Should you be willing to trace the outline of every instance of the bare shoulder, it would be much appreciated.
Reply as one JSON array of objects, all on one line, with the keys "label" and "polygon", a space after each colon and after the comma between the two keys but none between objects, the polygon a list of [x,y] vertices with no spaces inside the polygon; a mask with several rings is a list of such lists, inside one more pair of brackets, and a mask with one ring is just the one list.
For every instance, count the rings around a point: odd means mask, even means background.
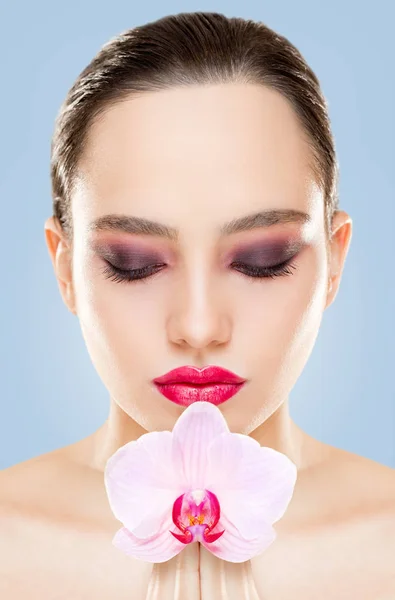
[{"label": "bare shoulder", "polygon": [[[31,596],[34,587],[35,596],[43,600],[72,598],[76,600],[93,596],[99,600],[112,597],[127,598],[134,586],[144,591],[148,587],[149,569],[131,563],[131,559],[114,548],[111,541],[120,524],[113,516],[108,505],[102,474],[70,460],[69,455],[61,450],[39,456],[0,471],[0,598],[6,600],[21,600]],[[136,600],[143,597],[142,593],[136,595]]]},{"label": "bare shoulder", "polygon": [[41,487],[43,483],[43,478],[46,479],[51,476],[50,471],[54,469],[56,464],[56,453],[48,453],[16,464],[0,471],[0,500],[1,514],[12,511],[17,512],[19,508],[29,503],[31,494],[34,495]]},{"label": "bare shoulder", "polygon": [[62,520],[67,519],[71,525],[73,519],[81,521],[103,520],[110,512],[105,512],[108,505],[103,484],[103,473],[93,470],[70,458],[69,446],[37,456],[0,471],[0,518],[6,517],[11,520],[12,515],[22,517],[39,518],[47,520]]},{"label": "bare shoulder", "polygon": [[7,556],[7,561],[0,561],[0,574],[4,574],[4,570],[11,569],[13,564],[21,564],[20,556],[21,548],[26,552],[27,547],[34,548],[46,539],[53,544],[55,540],[60,540],[69,535],[100,537],[116,530],[117,522],[112,514],[107,500],[102,473],[94,471],[70,459],[70,454],[62,448],[24,461],[0,471],[0,556]]},{"label": "bare shoulder", "polygon": [[332,457],[327,466],[328,481],[336,486],[331,493],[338,496],[336,501],[338,509],[337,514],[343,516],[339,520],[339,527],[345,530],[355,531],[361,542],[369,545],[374,556],[381,561],[381,569],[387,573],[393,586],[395,585],[395,469],[359,455],[340,449],[333,449]]},{"label": "bare shoulder", "polygon": [[59,492],[59,486],[63,478],[67,479],[68,466],[60,450],[55,450],[16,464],[0,471],[0,512],[2,516],[30,512],[33,516],[35,511],[45,511],[45,506],[49,507]]},{"label": "bare shoulder", "polygon": [[371,507],[373,511],[386,512],[395,514],[395,469],[387,466],[365,457],[340,449],[334,449],[329,467],[344,483],[348,482],[346,489],[352,498],[359,500],[360,504],[367,508]]},{"label": "bare shoulder", "polygon": [[49,517],[54,509],[48,510],[51,505],[51,495],[53,500],[54,489],[59,489],[59,472],[61,468],[59,453],[55,452],[46,454],[24,461],[0,471],[0,554],[2,558],[0,562],[0,598],[21,598],[26,591],[21,582],[21,573],[31,576],[29,565],[34,563],[33,556],[39,554],[36,549],[40,546],[42,538],[43,522]]},{"label": "bare shoulder", "polygon": [[345,546],[347,533],[355,542],[354,549],[362,555],[360,568],[370,575],[373,582],[381,582],[380,595],[374,596],[383,599],[395,597],[395,469],[372,460],[343,450],[336,450],[331,467],[344,491],[344,497],[348,502],[344,529],[340,523],[339,532],[343,531]]},{"label": "bare shoulder", "polygon": [[[295,502],[295,522],[306,530],[353,531],[366,534],[367,538],[376,539],[378,545],[395,555],[395,469],[354,453],[322,443],[308,436],[308,448],[309,456],[319,456],[320,459],[298,473],[299,487],[296,487]],[[395,564],[391,567],[395,570]]]}]

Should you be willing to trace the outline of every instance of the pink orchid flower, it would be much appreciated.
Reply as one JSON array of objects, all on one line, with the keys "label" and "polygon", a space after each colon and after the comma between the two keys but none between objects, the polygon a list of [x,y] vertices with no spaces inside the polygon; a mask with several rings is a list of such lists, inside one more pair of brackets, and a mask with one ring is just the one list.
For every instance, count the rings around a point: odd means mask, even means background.
[{"label": "pink orchid flower", "polygon": [[257,441],[243,434],[231,433],[219,408],[208,402],[198,401],[186,408],[175,424],[172,431],[149,432],[121,447],[108,459],[105,470],[105,484],[111,511],[124,526],[116,532],[111,543],[129,556],[149,562],[163,563],[176,555],[188,544],[198,541],[219,558],[234,563],[243,562],[264,551],[277,537],[272,524],[282,517],[291,499],[297,475],[296,466],[287,456],[269,447],[261,447]]}]

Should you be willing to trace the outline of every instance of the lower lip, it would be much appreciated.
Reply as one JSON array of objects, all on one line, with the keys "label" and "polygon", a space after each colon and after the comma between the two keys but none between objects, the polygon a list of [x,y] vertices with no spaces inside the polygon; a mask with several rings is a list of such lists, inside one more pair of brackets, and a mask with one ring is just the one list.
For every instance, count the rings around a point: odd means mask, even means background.
[{"label": "lower lip", "polygon": [[238,384],[223,384],[219,383],[203,385],[183,384],[184,383],[174,384],[155,384],[158,390],[168,399],[182,406],[188,406],[197,401],[206,401],[218,405],[224,402],[234,395],[244,386],[245,382]]}]

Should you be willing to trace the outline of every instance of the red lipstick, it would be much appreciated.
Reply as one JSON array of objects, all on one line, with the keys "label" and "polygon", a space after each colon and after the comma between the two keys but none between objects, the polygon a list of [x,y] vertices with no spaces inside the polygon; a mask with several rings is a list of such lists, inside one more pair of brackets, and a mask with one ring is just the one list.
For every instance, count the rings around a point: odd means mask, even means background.
[{"label": "red lipstick", "polygon": [[164,375],[153,380],[158,390],[168,399],[182,406],[188,406],[196,401],[207,401],[217,405],[227,400],[239,391],[247,380],[224,368],[211,365],[202,369],[191,366],[185,366],[172,370]]}]

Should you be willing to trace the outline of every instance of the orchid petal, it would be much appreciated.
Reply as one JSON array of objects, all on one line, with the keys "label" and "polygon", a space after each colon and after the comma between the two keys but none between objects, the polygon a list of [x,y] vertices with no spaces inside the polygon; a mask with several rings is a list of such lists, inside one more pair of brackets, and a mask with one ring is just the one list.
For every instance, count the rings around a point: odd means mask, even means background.
[{"label": "orchid petal", "polygon": [[229,432],[227,423],[221,412],[217,407],[206,401],[198,401],[188,407],[181,415],[174,426],[172,433],[174,442],[174,448],[180,450],[183,462],[185,478],[188,483],[188,487],[194,489],[199,489],[204,488],[205,478],[205,474],[207,467],[207,448],[212,441],[221,434]]},{"label": "orchid petal", "polygon": [[218,540],[211,543],[201,542],[204,547],[218,557],[229,562],[238,563],[246,561],[260,554],[264,551],[275,541],[277,534],[273,527],[268,524],[259,532],[259,536],[251,540],[244,539],[230,521],[223,514],[220,521],[217,526],[213,531],[214,534],[217,528],[225,530]]},{"label": "orchid petal", "polygon": [[269,447],[261,447],[257,441],[245,435],[234,433],[224,433],[217,437],[210,445],[207,451],[208,459],[206,486],[217,495],[220,500],[222,510],[226,515],[238,528],[241,534],[249,539],[257,525],[264,527],[265,523],[274,523],[282,517],[292,497],[297,475],[296,465],[285,455]]},{"label": "orchid petal", "polygon": [[165,510],[170,510],[175,498],[182,493],[185,488],[185,484],[180,476],[180,457],[173,454],[172,433],[167,431],[144,434],[137,440],[126,444],[118,449],[108,460],[105,469],[105,485],[111,509],[117,519],[122,522],[129,531],[137,533],[142,536],[150,535],[159,529],[164,517]]},{"label": "orchid petal", "polygon": [[141,560],[154,563],[161,563],[171,559],[185,548],[185,544],[179,541],[169,533],[169,529],[172,525],[171,519],[168,519],[165,526],[160,533],[145,539],[136,538],[127,528],[123,527],[117,531],[112,541],[113,545],[131,557]]}]

